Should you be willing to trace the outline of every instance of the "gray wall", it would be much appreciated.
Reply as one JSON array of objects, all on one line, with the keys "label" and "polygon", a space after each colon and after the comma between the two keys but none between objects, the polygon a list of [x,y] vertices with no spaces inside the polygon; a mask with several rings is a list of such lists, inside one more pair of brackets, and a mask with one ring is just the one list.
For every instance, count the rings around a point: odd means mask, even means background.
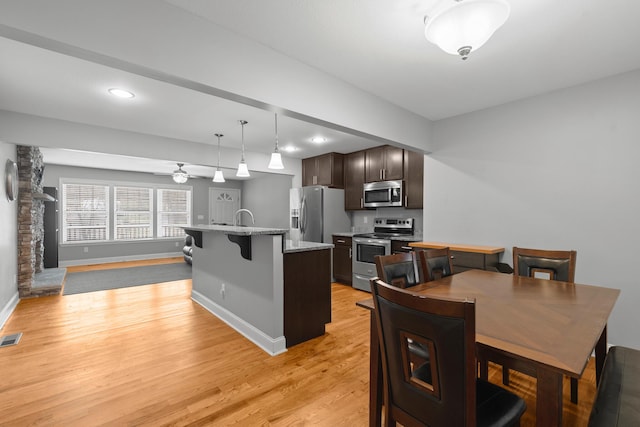
[{"label": "gray wall", "polygon": [[[107,243],[73,244],[61,245],[59,249],[59,260],[62,265],[71,265],[82,264],[82,260],[109,260],[113,261],[129,259],[140,259],[151,258],[155,256],[181,255],[182,239],[161,240],[119,243],[111,242]],[[141,173],[103,169],[73,167],[47,164],[45,158],[45,167],[43,185],[48,186],[60,187],[60,178],[80,178],[113,182],[131,182],[155,184],[166,184],[175,185],[170,176],[160,176],[147,173]],[[206,223],[208,216],[208,187],[219,186],[233,188],[242,188],[242,181],[228,181],[222,184],[213,183],[208,179],[190,179],[185,185],[191,186],[193,190],[192,204],[193,214],[192,223],[199,222],[198,217],[202,215]],[[88,252],[83,252],[86,246]]]},{"label": "gray wall", "polygon": [[[268,227],[289,229],[289,191],[292,186],[292,177],[284,175],[273,175],[245,181],[241,197],[242,207],[250,210],[254,214],[255,222],[255,226],[262,227]],[[250,219],[243,217],[244,224],[249,224]]]},{"label": "gray wall", "polygon": [[640,234],[640,167],[640,70],[611,78],[450,119],[436,122],[434,129],[434,151],[425,160],[424,238],[459,243],[498,245],[508,248],[502,260],[512,265],[510,249],[514,246],[554,249],[577,249],[576,282],[622,289],[609,324],[609,342],[640,348],[640,336],[634,328],[640,321],[637,303],[640,299],[636,266],[638,259],[636,240]]},{"label": "gray wall", "polygon": [[16,278],[17,272],[17,199],[13,201],[9,201],[6,196],[4,181],[5,162],[9,159],[15,162],[17,160],[16,151],[16,146],[0,141],[0,169],[2,172],[2,181],[0,187],[0,224],[2,224],[2,231],[0,234],[0,329],[11,312],[18,297],[18,291]]}]

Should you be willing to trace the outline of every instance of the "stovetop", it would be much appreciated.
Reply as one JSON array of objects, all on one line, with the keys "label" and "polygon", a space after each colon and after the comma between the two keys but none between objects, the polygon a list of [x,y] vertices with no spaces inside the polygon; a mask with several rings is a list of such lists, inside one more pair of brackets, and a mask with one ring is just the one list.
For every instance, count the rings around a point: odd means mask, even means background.
[{"label": "stovetop", "polygon": [[374,231],[370,233],[355,234],[354,237],[370,238],[375,239],[391,239],[399,237],[405,237],[413,235],[414,229],[414,225],[413,218],[374,218]]}]

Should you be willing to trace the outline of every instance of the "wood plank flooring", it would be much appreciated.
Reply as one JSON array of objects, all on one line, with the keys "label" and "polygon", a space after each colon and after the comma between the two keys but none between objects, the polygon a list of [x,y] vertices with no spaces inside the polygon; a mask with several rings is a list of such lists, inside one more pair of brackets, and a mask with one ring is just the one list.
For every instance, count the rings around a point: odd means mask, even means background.
[{"label": "wood plank flooring", "polygon": [[[332,320],[325,335],[294,347],[282,355],[271,357],[190,299],[190,280],[82,294],[22,300],[2,331],[2,335],[24,332],[19,345],[0,349],[0,426],[46,425],[59,426],[133,425],[138,426],[184,425],[197,426],[368,426],[368,390],[369,312],[354,305],[369,294],[338,284],[332,284]],[[594,367],[592,360],[579,386],[579,406],[569,403],[569,381],[565,380],[564,426],[585,426],[595,393]],[[535,425],[535,380],[514,372],[511,376],[511,389],[527,399],[528,408],[521,425],[526,427]],[[498,384],[502,373],[491,365],[490,379]]]}]

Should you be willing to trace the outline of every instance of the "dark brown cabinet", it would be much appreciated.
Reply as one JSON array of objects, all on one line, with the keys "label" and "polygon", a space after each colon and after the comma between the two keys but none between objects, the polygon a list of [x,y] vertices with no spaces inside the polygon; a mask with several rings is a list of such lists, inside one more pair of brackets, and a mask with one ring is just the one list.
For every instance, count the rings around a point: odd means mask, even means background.
[{"label": "dark brown cabinet", "polygon": [[331,322],[331,281],[330,270],[331,260],[330,249],[312,251],[284,253],[284,333],[286,340],[286,346],[289,347],[324,334],[326,324]]},{"label": "dark brown cabinet", "polygon": [[365,151],[359,151],[344,155],[344,178],[345,200],[345,210],[359,210],[364,209],[363,202],[363,187],[365,176]]},{"label": "dark brown cabinet", "polygon": [[499,259],[499,253],[490,254],[469,252],[461,251],[450,251],[454,273],[458,273],[472,269],[477,269],[493,271],[497,271],[496,265],[497,266]]},{"label": "dark brown cabinet", "polygon": [[328,186],[334,188],[343,188],[343,155],[339,153],[328,153],[319,156],[308,158],[302,160],[302,180],[303,186],[320,185]]},{"label": "dark brown cabinet", "polygon": [[449,247],[453,266],[454,273],[458,273],[472,269],[479,269],[493,271],[498,271],[497,268],[499,261],[500,254],[504,252],[504,247],[499,247],[474,245],[454,244],[450,244],[439,242],[416,242],[408,245],[417,250],[422,250],[434,248],[439,249]]},{"label": "dark brown cabinet", "polygon": [[411,209],[423,209],[423,193],[424,171],[424,154],[407,150],[404,150],[404,207]]},{"label": "dark brown cabinet", "polygon": [[391,253],[394,254],[408,252],[412,252],[413,248],[409,246],[410,241],[392,240],[391,241]]},{"label": "dark brown cabinet", "polygon": [[335,280],[341,283],[351,285],[352,283],[352,237],[347,237],[337,236],[333,235],[333,242],[334,246],[333,251],[333,275]]},{"label": "dark brown cabinet", "polygon": [[365,159],[365,182],[373,182],[389,180],[402,180],[404,171],[403,166],[403,149],[391,146],[382,146],[366,150]]}]

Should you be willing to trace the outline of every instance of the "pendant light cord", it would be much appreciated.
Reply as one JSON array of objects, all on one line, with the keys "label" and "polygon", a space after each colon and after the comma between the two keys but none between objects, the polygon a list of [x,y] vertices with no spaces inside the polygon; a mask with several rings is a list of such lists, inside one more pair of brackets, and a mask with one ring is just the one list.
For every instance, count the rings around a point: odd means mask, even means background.
[{"label": "pendant light cord", "polygon": [[275,113],[275,153],[279,153],[278,140],[278,126],[277,113]]}]

